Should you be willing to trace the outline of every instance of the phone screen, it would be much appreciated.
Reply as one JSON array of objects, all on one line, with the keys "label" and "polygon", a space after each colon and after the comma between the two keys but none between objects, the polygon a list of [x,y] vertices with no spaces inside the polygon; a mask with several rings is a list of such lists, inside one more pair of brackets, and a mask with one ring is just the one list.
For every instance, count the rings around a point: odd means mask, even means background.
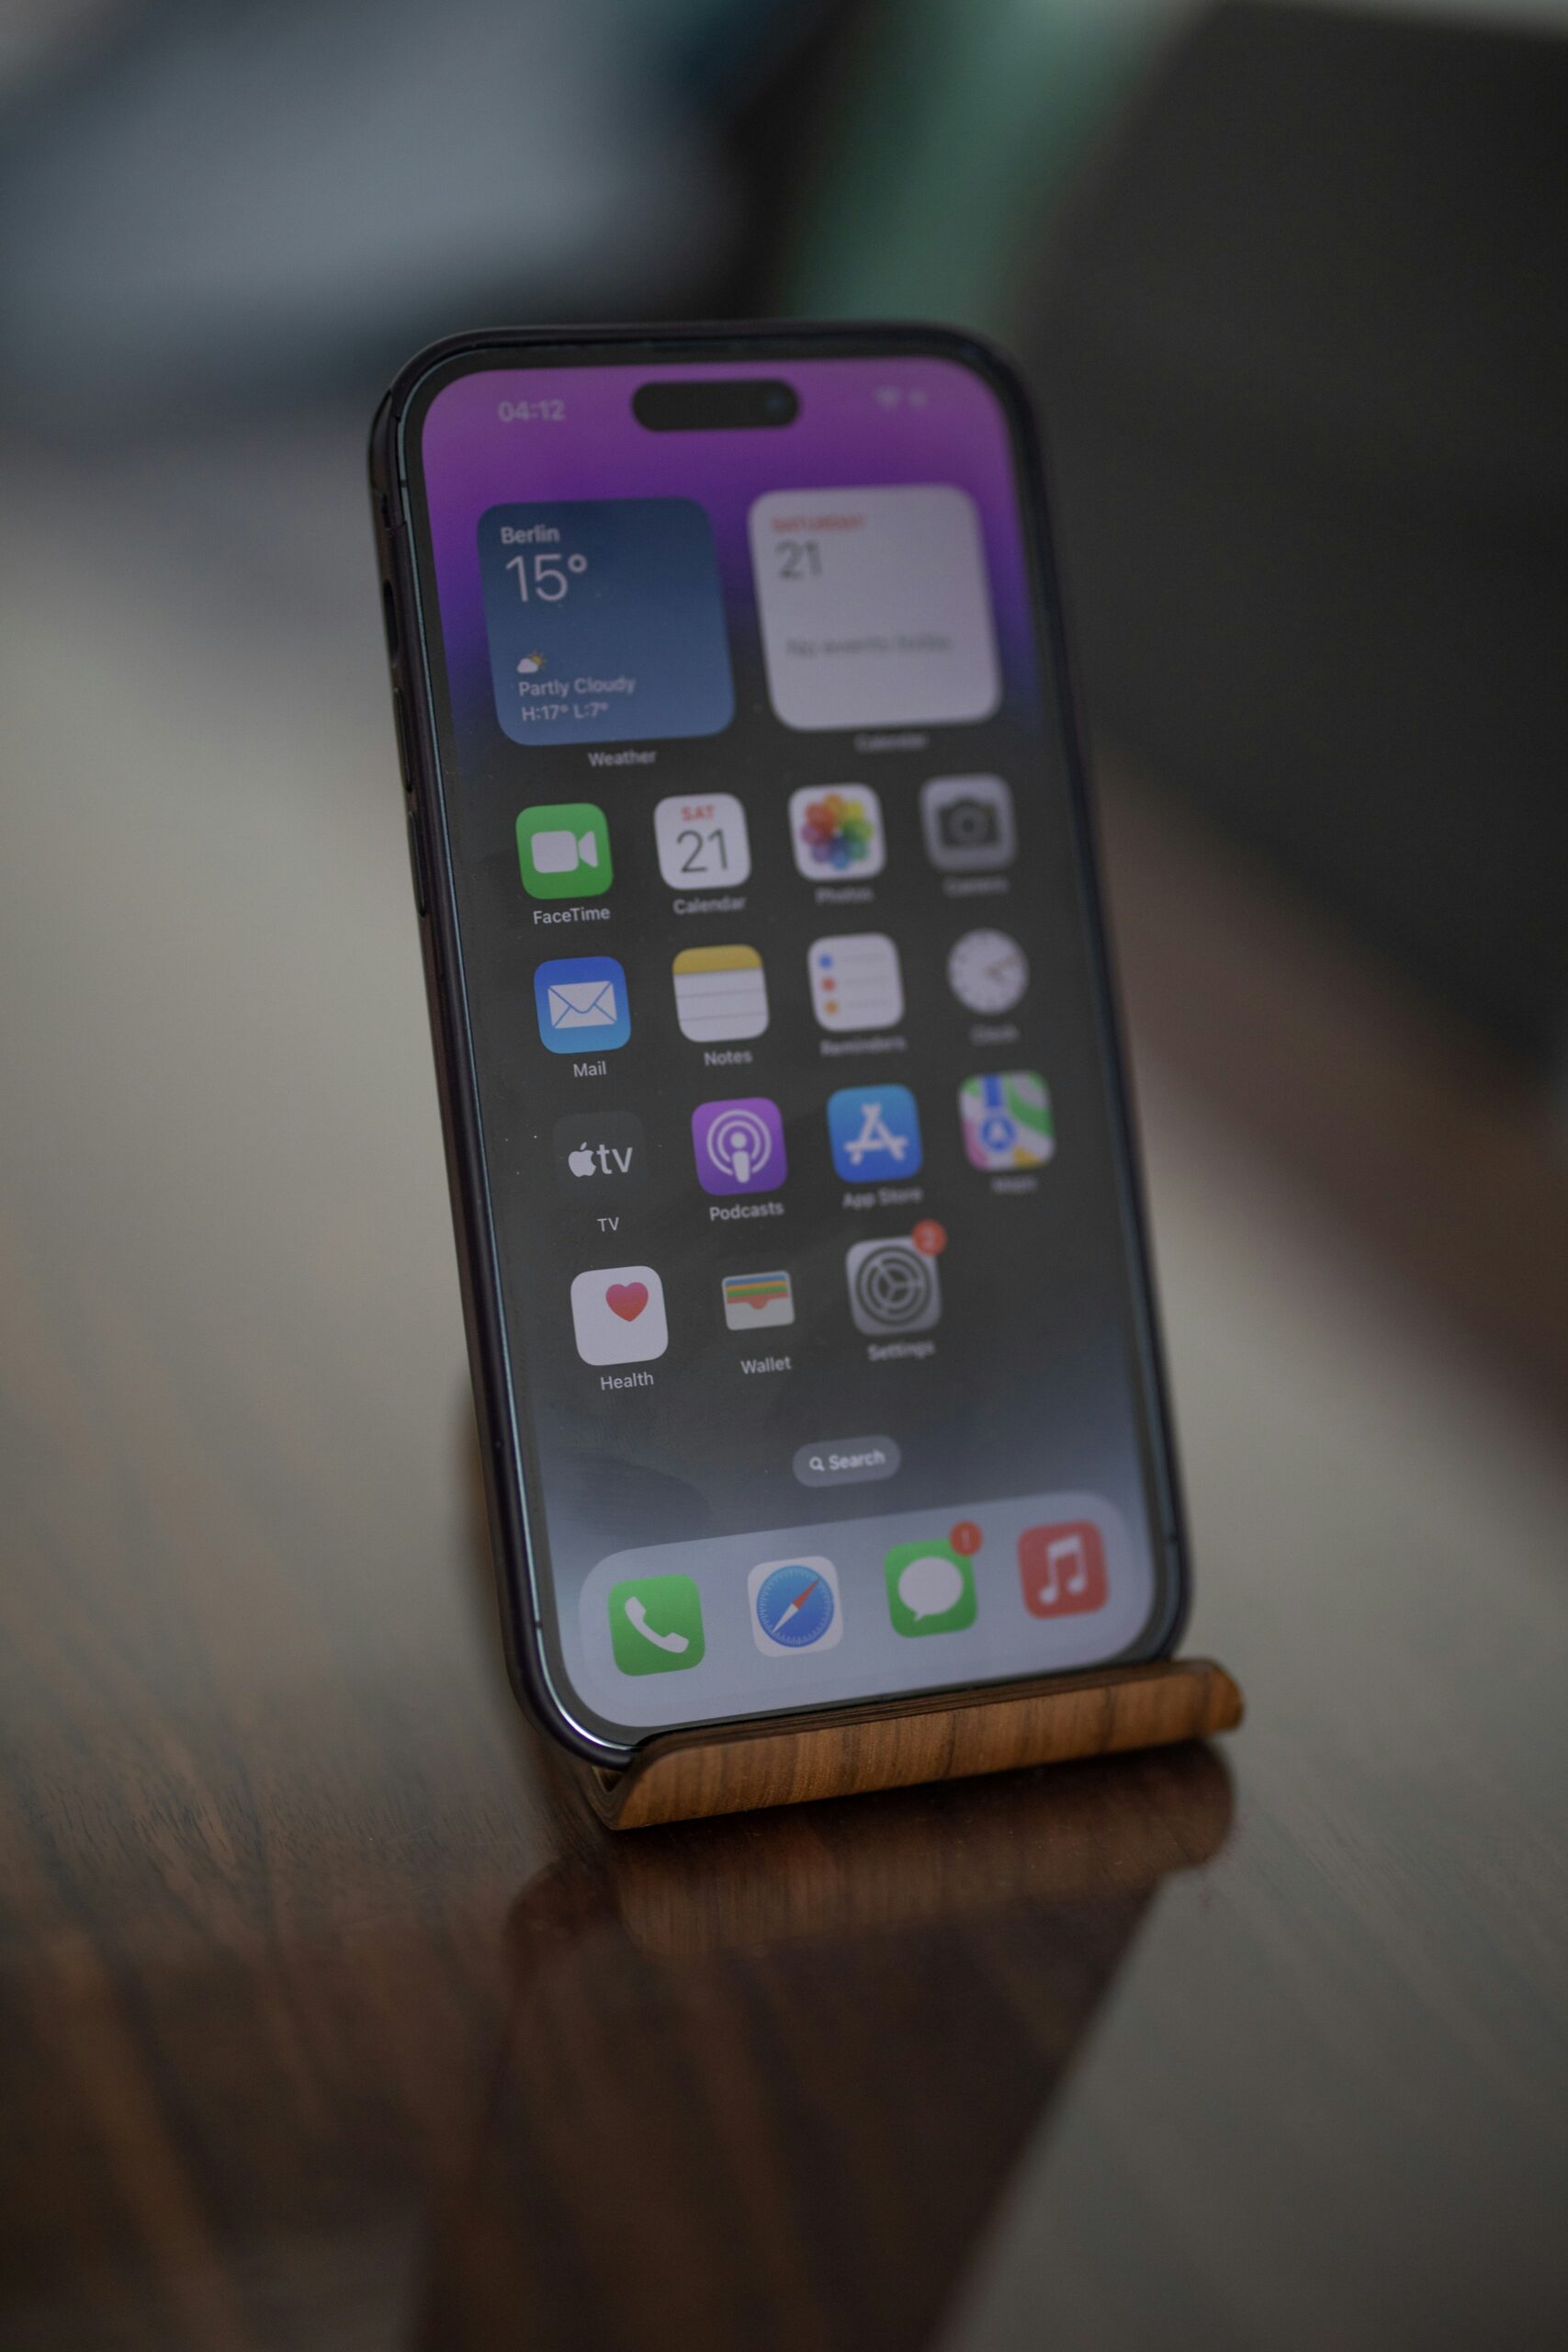
[{"label": "phone screen", "polygon": [[528,1521],[532,1597],[544,1673],[570,1725],[616,1747],[660,1728],[985,1682],[1154,1654],[1169,1636],[1179,1571],[1125,1136],[1068,744],[1009,392],[986,368],[945,352],[791,353],[787,344],[742,361],[469,354],[412,403],[404,439],[460,974]]}]

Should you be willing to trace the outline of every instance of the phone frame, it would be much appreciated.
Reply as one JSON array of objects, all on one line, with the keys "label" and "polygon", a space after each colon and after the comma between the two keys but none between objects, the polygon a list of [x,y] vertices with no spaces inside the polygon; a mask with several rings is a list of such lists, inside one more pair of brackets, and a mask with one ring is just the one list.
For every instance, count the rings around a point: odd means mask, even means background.
[{"label": "phone frame", "polygon": [[[1111,1107],[1122,1224],[1129,1253],[1137,1357],[1151,1438],[1168,1605],[1152,1644],[1138,1644],[1136,1663],[1170,1656],[1184,1628],[1190,1603],[1190,1558],[1156,1302],[1134,1113],[1107,924],[1078,695],[1050,526],[1044,460],[1031,401],[1012,363],[988,341],[964,331],[919,322],[784,322],[745,324],[496,329],[450,335],[423,349],[400,370],[378,407],[369,435],[370,490],[414,888],[505,1657],[513,1690],[524,1708],[569,1750],[603,1767],[623,1766],[649,1738],[670,1736],[676,1726],[657,1726],[634,1744],[609,1742],[577,1722],[550,1679],[528,1510],[528,1485],[536,1478],[518,1406],[525,1378],[508,1342],[486,1164],[435,718],[434,666],[446,664],[434,616],[426,612],[415,557],[409,430],[445,383],[478,366],[504,366],[504,353],[558,355],[561,365],[646,355],[650,365],[842,356],[945,356],[981,373],[1003,403],[1014,449],[1033,608],[1056,695],[1100,1045]],[[793,1707],[723,1719],[737,1724],[808,1722],[822,1709]],[[1038,1671],[949,1686],[1005,1693]]]}]

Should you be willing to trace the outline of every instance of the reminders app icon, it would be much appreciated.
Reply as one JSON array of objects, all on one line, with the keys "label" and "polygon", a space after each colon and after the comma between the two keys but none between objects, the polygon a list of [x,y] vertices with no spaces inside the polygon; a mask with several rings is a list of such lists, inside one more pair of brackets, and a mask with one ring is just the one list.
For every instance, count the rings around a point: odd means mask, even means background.
[{"label": "reminders app icon", "polygon": [[629,1040],[630,1023],[624,970],[618,960],[602,956],[549,960],[537,967],[535,977],[536,1005],[541,1040],[554,1053],[585,1055],[621,1047]]}]

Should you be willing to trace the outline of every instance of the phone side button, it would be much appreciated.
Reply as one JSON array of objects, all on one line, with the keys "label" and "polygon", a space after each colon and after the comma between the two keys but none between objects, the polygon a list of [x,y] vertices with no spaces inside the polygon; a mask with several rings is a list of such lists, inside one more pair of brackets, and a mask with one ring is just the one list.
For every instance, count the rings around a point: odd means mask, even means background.
[{"label": "phone side button", "polygon": [[423,919],[429,912],[423,857],[414,819],[411,811],[408,820],[408,841],[412,884],[417,911]]},{"label": "phone side button", "polygon": [[392,698],[400,771],[403,788],[409,794],[413,788],[406,711],[400,690],[393,686]]}]

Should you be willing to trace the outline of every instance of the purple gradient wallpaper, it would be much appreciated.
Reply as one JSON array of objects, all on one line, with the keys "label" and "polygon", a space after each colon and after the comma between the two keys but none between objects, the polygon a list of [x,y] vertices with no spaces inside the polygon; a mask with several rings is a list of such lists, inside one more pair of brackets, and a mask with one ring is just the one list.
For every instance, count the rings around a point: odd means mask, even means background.
[{"label": "purple gradient wallpaper", "polygon": [[[422,430],[423,461],[454,717],[462,736],[492,706],[477,535],[480,515],[499,503],[691,496],[694,439],[701,439],[702,499],[713,524],[726,605],[738,635],[752,639],[757,606],[746,525],[750,502],[763,492],[942,483],[966,491],[980,516],[1007,702],[1032,698],[1036,684],[1028,578],[1007,421],[995,394],[975,371],[949,359],[880,357],[680,367],[682,380],[770,379],[784,374],[801,397],[794,423],[767,431],[650,433],[632,416],[631,393],[654,372],[643,365],[473,373],[446,387],[432,401]],[[503,422],[500,408],[525,402],[535,422]],[[565,409],[561,422],[537,420],[537,410],[555,401]],[[895,390],[900,396],[895,408],[876,397]]]}]

